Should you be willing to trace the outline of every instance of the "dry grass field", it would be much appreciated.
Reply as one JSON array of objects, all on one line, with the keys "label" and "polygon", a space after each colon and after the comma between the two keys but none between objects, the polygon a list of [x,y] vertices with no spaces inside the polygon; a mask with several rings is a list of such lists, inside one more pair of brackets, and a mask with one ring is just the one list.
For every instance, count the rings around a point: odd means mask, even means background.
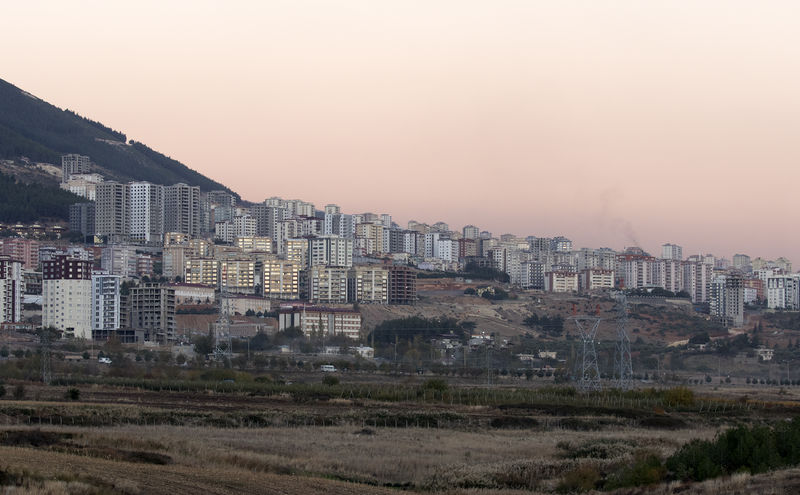
[{"label": "dry grass field", "polygon": [[[206,391],[152,390],[96,384],[79,386],[80,400],[64,401],[66,387],[27,384],[26,399],[0,399],[0,488],[6,493],[300,493],[431,493],[487,495],[568,492],[564,480],[588,472],[608,473],[630,464],[645,452],[665,458],[693,439],[712,439],[719,430],[735,423],[773,422],[794,416],[798,404],[790,395],[754,408],[741,402],[739,389],[720,390],[689,405],[618,400],[611,397],[561,396],[544,388],[541,397],[530,391],[528,402],[519,402],[510,389],[494,396],[465,390],[485,403],[454,401],[454,387],[433,401],[423,395],[403,400],[335,397],[297,386],[267,393]],[[793,469],[755,476],[741,474],[699,483],[672,482],[605,493],[796,493],[800,486],[800,471]]]}]

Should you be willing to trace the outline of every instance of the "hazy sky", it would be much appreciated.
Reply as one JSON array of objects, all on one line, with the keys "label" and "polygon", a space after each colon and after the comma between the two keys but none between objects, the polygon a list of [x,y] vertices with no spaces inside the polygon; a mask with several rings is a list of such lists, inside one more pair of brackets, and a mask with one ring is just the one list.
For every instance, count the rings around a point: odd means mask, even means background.
[{"label": "hazy sky", "polygon": [[800,265],[800,230],[796,226],[800,150],[800,3],[794,1],[533,1],[406,0],[274,1],[28,1],[4,1],[0,37],[0,77],[56,105],[100,121],[228,185],[248,200],[259,201],[273,195],[341,205],[346,212],[390,212],[402,226],[409,218],[432,223],[441,219],[457,229],[469,222],[497,234],[566,235],[580,246],[621,248],[636,243],[658,255],[662,242],[682,243],[685,255],[701,251],[729,257],[735,252],[772,258],[785,255]]}]

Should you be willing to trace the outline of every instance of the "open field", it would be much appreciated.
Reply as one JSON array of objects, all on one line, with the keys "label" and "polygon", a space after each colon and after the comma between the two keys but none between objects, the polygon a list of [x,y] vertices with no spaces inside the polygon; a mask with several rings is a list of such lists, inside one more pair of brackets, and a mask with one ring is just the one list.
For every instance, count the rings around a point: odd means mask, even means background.
[{"label": "open field", "polygon": [[[0,402],[0,468],[4,485],[18,485],[34,493],[389,493],[398,491],[463,494],[555,493],[563,490],[564,479],[586,467],[609,474],[646,452],[665,458],[693,439],[712,439],[719,430],[735,424],[767,424],[797,416],[800,406],[794,391],[772,396],[753,388],[745,400],[742,388],[707,390],[687,398],[685,393],[641,390],[623,394],[610,392],[583,396],[566,387],[480,387],[387,377],[378,382],[348,382],[327,386],[314,382],[310,374],[292,383],[231,383],[140,381],[136,384],[90,376],[69,384],[47,386],[30,382],[5,383],[9,392]],[[645,489],[620,489],[616,493],[794,493],[800,485],[800,471],[793,469],[755,476],[741,475],[698,483],[670,482]],[[10,398],[12,387],[24,386],[24,398]],[[64,400],[70,388],[78,390],[78,400]]]}]

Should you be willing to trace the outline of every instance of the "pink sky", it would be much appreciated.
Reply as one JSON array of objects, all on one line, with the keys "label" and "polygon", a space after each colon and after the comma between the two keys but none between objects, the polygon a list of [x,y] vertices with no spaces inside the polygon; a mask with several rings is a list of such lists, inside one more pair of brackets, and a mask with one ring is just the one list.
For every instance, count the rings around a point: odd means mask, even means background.
[{"label": "pink sky", "polygon": [[800,6],[797,2],[707,1],[414,1],[322,1],[290,0],[245,2],[157,1],[11,2],[3,7],[2,78],[56,105],[100,121],[228,185],[250,201],[275,195],[341,205],[346,212],[390,212],[398,222],[446,220],[453,229],[470,222],[496,234],[565,235],[581,246],[622,248],[635,242],[657,255],[663,242],[682,243],[685,254],[702,251],[730,257],[735,251],[770,258],[787,256],[800,264],[800,232],[794,224],[800,157]]}]

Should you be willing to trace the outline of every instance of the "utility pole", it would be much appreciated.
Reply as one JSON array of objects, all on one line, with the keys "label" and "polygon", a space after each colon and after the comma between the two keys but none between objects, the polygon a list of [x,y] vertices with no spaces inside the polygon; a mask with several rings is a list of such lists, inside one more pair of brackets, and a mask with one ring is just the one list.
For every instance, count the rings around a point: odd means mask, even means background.
[{"label": "utility pole", "polygon": [[486,362],[487,376],[487,386],[491,386],[491,379],[490,358],[490,350],[491,350],[489,346],[487,346],[486,349],[486,354],[487,358]]},{"label": "utility pole", "polygon": [[394,354],[394,359],[395,375],[397,372],[397,352],[398,340],[398,336],[396,333],[395,337]]}]

